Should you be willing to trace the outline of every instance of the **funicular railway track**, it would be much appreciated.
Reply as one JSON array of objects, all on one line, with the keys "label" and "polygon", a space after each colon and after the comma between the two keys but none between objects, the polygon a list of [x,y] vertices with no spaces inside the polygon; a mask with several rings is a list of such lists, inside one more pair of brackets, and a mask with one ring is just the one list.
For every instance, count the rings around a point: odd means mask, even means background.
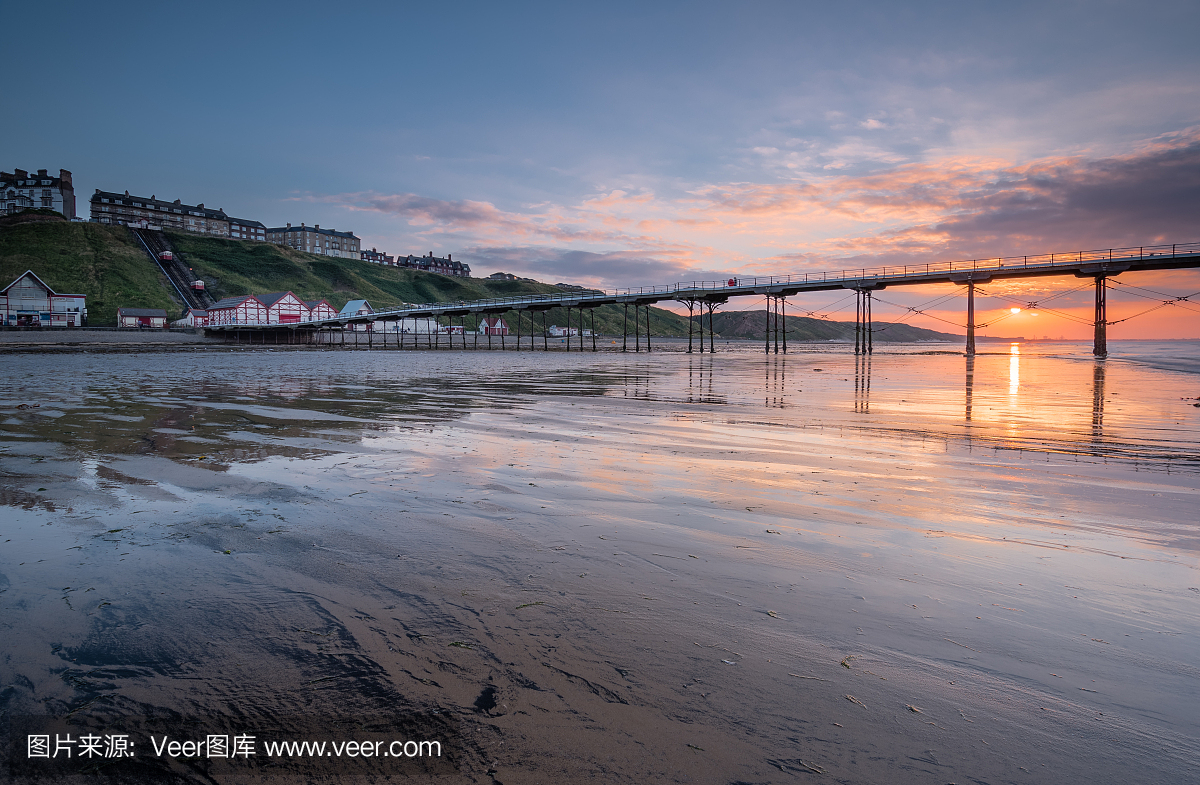
[{"label": "funicular railway track", "polygon": [[[135,235],[144,249],[168,279],[187,307],[206,309],[216,302],[206,290],[197,290],[192,288],[193,274],[161,231],[130,227],[130,231]],[[163,252],[169,253],[174,258],[162,259]]]}]

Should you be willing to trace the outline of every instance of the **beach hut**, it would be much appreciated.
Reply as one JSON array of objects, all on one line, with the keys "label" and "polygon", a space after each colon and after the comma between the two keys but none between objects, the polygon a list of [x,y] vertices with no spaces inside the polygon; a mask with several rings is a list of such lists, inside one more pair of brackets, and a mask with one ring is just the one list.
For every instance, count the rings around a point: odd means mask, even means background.
[{"label": "beach hut", "polygon": [[328,319],[336,317],[338,313],[327,300],[304,301],[304,305],[310,310],[310,318],[314,320]]},{"label": "beach hut", "polygon": [[166,328],[168,320],[167,312],[163,309],[139,308],[123,308],[118,308],[117,317],[118,327],[125,328]]},{"label": "beach hut", "polygon": [[[337,315],[339,318],[352,318],[366,316],[375,312],[367,300],[362,299],[348,301]],[[373,322],[350,324],[344,329],[355,331],[368,331],[374,328]]]},{"label": "beach hut", "polygon": [[265,324],[267,317],[266,308],[261,301],[252,295],[223,298],[208,309],[208,326],[235,325],[250,325]]},{"label": "beach hut", "polygon": [[207,326],[208,320],[207,312],[205,309],[191,308],[187,308],[182,318],[172,322],[172,327],[185,328],[203,327]]},{"label": "beach hut", "polygon": [[479,328],[479,335],[494,335],[507,336],[509,333],[509,328],[502,318],[497,316],[491,316],[480,319]]},{"label": "beach hut", "polygon": [[309,320],[309,308],[290,291],[256,295],[266,308],[266,321],[270,324],[294,324]]}]

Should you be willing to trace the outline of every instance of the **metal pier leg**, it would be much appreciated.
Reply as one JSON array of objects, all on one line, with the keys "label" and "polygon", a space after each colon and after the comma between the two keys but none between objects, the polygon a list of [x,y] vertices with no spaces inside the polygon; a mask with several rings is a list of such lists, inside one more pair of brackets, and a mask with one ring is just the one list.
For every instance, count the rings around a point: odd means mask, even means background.
[{"label": "metal pier leg", "polygon": [[975,285],[973,281],[968,281],[967,322],[966,351],[966,356],[974,356],[976,353],[975,330],[975,305],[974,301],[975,295]]},{"label": "metal pier leg", "polygon": [[873,337],[872,314],[872,295],[870,289],[864,292],[865,308],[865,333],[866,353],[869,354],[873,353]]},{"label": "metal pier leg", "polygon": [[698,326],[699,348],[700,353],[704,353],[705,349],[704,340],[704,319],[705,307],[703,302],[700,303]]},{"label": "metal pier leg", "polygon": [[[708,305],[709,317],[709,344],[710,354],[715,352],[715,331],[713,322],[715,309],[718,305],[715,303],[711,303]],[[709,380],[711,384],[711,375]]]},{"label": "metal pier leg", "polygon": [[640,322],[639,307],[635,302],[635,352],[640,352]]},{"label": "metal pier leg", "polygon": [[544,351],[548,351],[548,341],[547,312],[543,310],[543,347]]},{"label": "metal pier leg", "polygon": [[487,349],[490,350],[492,349],[492,326],[488,324],[487,328],[488,342]]},{"label": "metal pier leg", "polygon": [[650,322],[651,310],[651,306],[647,305],[645,308],[646,318],[646,324],[647,350],[648,352],[652,351],[651,342],[651,327]]},{"label": "metal pier leg", "polygon": [[506,334],[508,331],[508,325],[506,320],[501,317],[501,322],[504,326],[500,333],[501,339],[501,347],[502,351],[506,350]]},{"label": "metal pier leg", "polygon": [[786,325],[786,298],[781,298],[780,302],[781,310],[781,315],[780,319],[781,323],[783,353],[786,354],[787,350]]},{"label": "metal pier leg", "polygon": [[780,299],[777,295],[774,299],[773,319],[774,333],[774,353],[779,354],[779,324],[780,320],[779,315],[780,303]]},{"label": "metal pier leg", "polygon": [[590,312],[590,318],[592,338],[592,346],[593,352],[597,352],[596,339],[596,333],[594,319],[594,307]]},{"label": "metal pier leg", "polygon": [[770,295],[766,295],[766,309],[765,338],[765,353],[769,355],[770,353],[771,317],[771,299]]},{"label": "metal pier leg", "polygon": [[1096,358],[1103,359],[1107,357],[1106,329],[1107,325],[1106,310],[1106,276],[1097,276],[1095,280],[1095,308],[1094,341],[1093,353]]},{"label": "metal pier leg", "polygon": [[627,352],[628,320],[628,303],[624,303],[623,339],[622,344],[622,352]]},{"label": "metal pier leg", "polygon": [[687,353],[691,354],[693,350],[693,317],[694,301],[687,301],[689,312],[689,331],[688,335],[689,341]]},{"label": "metal pier leg", "polygon": [[855,326],[855,355],[861,354],[861,332],[862,290],[856,290],[856,303]]}]

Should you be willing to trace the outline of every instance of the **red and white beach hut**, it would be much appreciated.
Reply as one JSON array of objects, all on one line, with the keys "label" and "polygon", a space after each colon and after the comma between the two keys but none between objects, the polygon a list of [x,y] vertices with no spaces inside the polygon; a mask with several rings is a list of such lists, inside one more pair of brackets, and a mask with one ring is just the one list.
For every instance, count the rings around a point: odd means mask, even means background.
[{"label": "red and white beach hut", "polygon": [[266,308],[266,321],[270,324],[295,324],[309,319],[309,307],[291,292],[287,291],[256,295]]},{"label": "red and white beach hut", "polygon": [[509,328],[502,318],[498,317],[484,317],[479,324],[479,334],[484,335],[498,335],[507,336],[509,333]]},{"label": "red and white beach hut", "polygon": [[305,306],[310,310],[310,318],[314,320],[327,319],[335,317],[339,314],[325,299],[313,301],[304,301]]},{"label": "red and white beach hut", "polygon": [[236,325],[257,325],[267,323],[267,309],[263,302],[253,295],[223,298],[208,309],[208,326]]}]

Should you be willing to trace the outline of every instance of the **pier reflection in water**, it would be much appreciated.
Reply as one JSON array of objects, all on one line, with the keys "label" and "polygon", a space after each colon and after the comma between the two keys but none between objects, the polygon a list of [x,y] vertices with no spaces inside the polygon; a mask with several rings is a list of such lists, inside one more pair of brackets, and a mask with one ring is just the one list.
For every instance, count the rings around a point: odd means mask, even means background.
[{"label": "pier reflection in water", "polygon": [[1097,360],[1093,366],[1092,385],[1093,390],[1092,399],[1092,430],[1093,436],[1098,438],[1103,435],[1103,429],[1105,394],[1105,360]]},{"label": "pier reflection in water", "polygon": [[854,403],[854,411],[866,414],[870,412],[871,368],[872,354],[868,353],[854,356],[854,380],[855,384]]}]

